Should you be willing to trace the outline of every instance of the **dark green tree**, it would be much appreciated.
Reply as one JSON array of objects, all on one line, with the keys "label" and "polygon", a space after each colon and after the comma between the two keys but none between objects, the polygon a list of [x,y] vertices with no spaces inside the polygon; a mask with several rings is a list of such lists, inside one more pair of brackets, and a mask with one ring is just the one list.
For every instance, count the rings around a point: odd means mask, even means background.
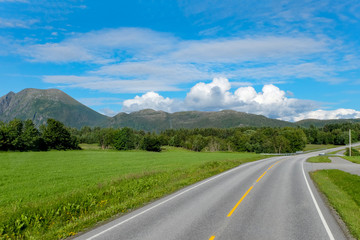
[{"label": "dark green tree", "polygon": [[115,149],[120,150],[128,150],[135,149],[135,135],[133,130],[127,127],[124,127],[116,132],[114,136],[114,140],[113,145]]},{"label": "dark green tree", "polygon": [[148,134],[144,136],[141,147],[143,150],[156,152],[160,152],[161,150],[161,142],[159,138],[159,137],[154,134]]},{"label": "dark green tree", "polygon": [[41,136],[40,132],[39,131],[35,126],[32,120],[25,120],[22,134],[21,139],[23,142],[24,147],[23,151],[37,151],[46,150],[47,148],[44,140]]},{"label": "dark green tree", "polygon": [[76,138],[71,135],[64,125],[64,124],[54,119],[48,119],[47,122],[46,126],[43,127],[43,130],[42,135],[46,145],[49,149],[63,150],[74,149],[79,149],[78,142]]}]

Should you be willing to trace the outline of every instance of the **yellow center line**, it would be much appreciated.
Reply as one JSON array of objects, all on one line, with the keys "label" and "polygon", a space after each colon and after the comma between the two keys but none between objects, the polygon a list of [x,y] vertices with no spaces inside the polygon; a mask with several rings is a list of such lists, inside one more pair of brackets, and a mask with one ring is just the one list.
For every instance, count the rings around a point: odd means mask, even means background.
[{"label": "yellow center line", "polygon": [[252,185],[247,191],[238,202],[234,207],[229,213],[227,216],[227,217],[231,217],[231,216],[236,209],[247,195],[252,189],[253,187]]},{"label": "yellow center line", "polygon": [[257,180],[256,182],[259,182],[262,177],[268,172],[266,170]]},{"label": "yellow center line", "polygon": [[211,236],[209,240],[214,240],[215,238],[215,236]]},{"label": "yellow center line", "polygon": [[274,165],[272,165],[267,169],[269,170],[276,164],[272,164]]},{"label": "yellow center line", "polygon": [[[255,185],[251,186],[238,202],[229,213],[227,216],[228,217],[230,217],[247,195],[252,189],[254,186]],[[272,165],[257,179],[256,183],[260,181],[260,180],[267,172],[269,170],[275,165],[279,163],[281,161],[278,161]],[[209,240],[213,240],[215,237],[216,236],[212,236]]]}]

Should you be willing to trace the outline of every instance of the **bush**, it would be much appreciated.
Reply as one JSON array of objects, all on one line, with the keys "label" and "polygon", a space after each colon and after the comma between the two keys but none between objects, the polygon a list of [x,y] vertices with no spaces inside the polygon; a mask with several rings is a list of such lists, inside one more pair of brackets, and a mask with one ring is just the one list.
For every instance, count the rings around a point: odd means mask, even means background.
[{"label": "bush", "polygon": [[[357,149],[351,148],[351,156],[360,156],[360,153]],[[349,156],[349,148],[346,148],[345,156]]]},{"label": "bush", "polygon": [[156,152],[160,152],[161,150],[161,144],[160,140],[157,136],[148,134],[149,135],[144,136],[141,147],[143,150]]}]

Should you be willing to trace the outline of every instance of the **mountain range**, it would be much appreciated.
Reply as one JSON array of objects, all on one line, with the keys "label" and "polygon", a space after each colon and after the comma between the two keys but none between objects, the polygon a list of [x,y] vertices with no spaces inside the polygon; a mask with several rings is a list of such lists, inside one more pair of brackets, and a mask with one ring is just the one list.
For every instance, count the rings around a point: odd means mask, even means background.
[{"label": "mountain range", "polygon": [[151,131],[161,131],[166,129],[215,127],[220,128],[226,128],[244,126],[251,126],[260,127],[267,126],[271,127],[302,126],[306,127],[313,125],[320,127],[328,123],[355,122],[360,122],[360,119],[322,120],[309,119],[293,123],[275,119],[271,119],[264,116],[228,110],[213,112],[190,111],[170,113],[148,109],[130,113],[120,113],[113,117],[109,117],[101,114],[82,104],[62,91],[57,89],[50,89],[44,90],[30,88],[22,90],[18,93],[10,92],[0,98],[0,121],[7,122],[15,118],[24,120],[31,119],[37,125],[44,124],[48,118],[53,118],[62,122],[68,126],[78,128],[85,126],[96,127],[129,127],[140,130]]}]

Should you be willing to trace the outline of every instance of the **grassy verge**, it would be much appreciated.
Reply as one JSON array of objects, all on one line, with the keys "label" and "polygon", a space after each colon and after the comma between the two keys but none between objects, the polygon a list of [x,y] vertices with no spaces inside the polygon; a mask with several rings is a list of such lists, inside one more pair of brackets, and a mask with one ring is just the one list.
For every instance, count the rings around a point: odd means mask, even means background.
[{"label": "grassy verge", "polygon": [[325,195],[328,198],[329,202],[338,213],[343,220],[346,224],[351,233],[355,238],[360,239],[360,176],[354,175],[338,170],[323,170],[319,171],[313,172],[311,174],[312,179],[314,180],[318,187]]},{"label": "grassy verge", "polygon": [[347,156],[343,156],[343,158],[354,163],[360,164],[360,156],[353,156],[351,157]]},{"label": "grassy verge", "polygon": [[306,144],[304,151],[308,151],[322,149],[328,149],[336,147],[335,145],[329,144],[326,145],[322,144]]},{"label": "grassy verge", "polygon": [[307,162],[314,163],[331,163],[331,160],[326,156],[317,156],[313,157],[309,158],[308,157]]},{"label": "grassy verge", "polygon": [[1,194],[0,207],[0,239],[61,239],[75,234],[80,231],[112,216],[125,213],[188,185],[222,172],[243,163],[260,159],[264,156],[247,153],[197,153],[173,149],[160,153],[136,152],[98,151],[74,151],[60,152],[0,153],[0,190]]}]

